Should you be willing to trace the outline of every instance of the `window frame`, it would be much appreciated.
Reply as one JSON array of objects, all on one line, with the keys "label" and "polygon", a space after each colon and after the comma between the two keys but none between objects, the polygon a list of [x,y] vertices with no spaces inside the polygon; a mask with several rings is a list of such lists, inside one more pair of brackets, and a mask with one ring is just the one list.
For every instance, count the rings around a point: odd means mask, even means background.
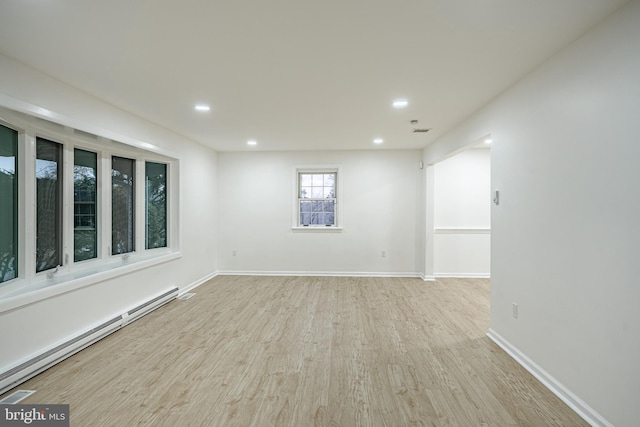
[{"label": "window frame", "polygon": [[[101,257],[101,246],[102,240],[100,230],[101,232],[101,194],[99,190],[102,183],[100,154],[94,150],[87,149],[86,147],[74,146],[71,152],[73,152],[73,163],[72,167],[73,183],[73,213],[72,218],[73,234],[73,243],[72,247],[73,259],[74,264],[90,261]],[[75,199],[75,169],[77,165],[76,158],[76,151],[82,151],[95,155],[96,159],[95,177],[96,181],[94,206],[95,236],[95,256],[85,259],[76,260],[76,231],[83,229],[77,228],[75,223],[76,215],[75,211],[77,202]]]},{"label": "window frame", "polygon": [[[111,164],[110,172],[112,177],[110,181],[111,189],[111,241],[110,252],[112,256],[124,255],[136,252],[136,248],[139,248],[137,241],[138,228],[136,222],[139,212],[136,205],[139,195],[136,188],[138,184],[136,159],[113,154],[110,156]],[[131,194],[129,193],[126,201],[130,208],[131,212],[131,220],[126,222],[127,234],[125,239],[127,246],[126,250],[120,251],[115,248],[114,223],[114,189],[116,186],[116,181],[114,175],[116,159],[130,162],[131,166],[131,172],[128,178],[131,182],[129,185],[129,190]]]},{"label": "window frame", "polygon": [[[0,283],[0,312],[38,301],[65,292],[155,265],[181,258],[179,188],[179,156],[145,142],[122,137],[117,140],[79,130],[76,123],[64,123],[64,117],[48,116],[38,117],[33,109],[27,110],[0,103],[0,121],[2,125],[18,132],[18,147],[16,168],[18,176],[18,277]],[[36,138],[42,138],[62,145],[62,230],[62,267],[36,273],[35,258],[36,146]],[[74,261],[74,152],[76,148],[95,153],[97,162],[97,193],[96,198],[97,258]],[[135,236],[135,252],[113,256],[108,249],[111,244],[111,159],[112,155],[135,159],[136,229],[142,231]],[[167,247],[146,250],[144,230],[144,210],[141,206],[145,203],[144,176],[144,161],[167,164]],[[50,122],[49,117],[61,119],[62,123]]]},{"label": "window frame", "polygon": [[4,281],[2,276],[0,276],[0,286],[18,278],[21,272],[21,260],[20,252],[21,248],[20,237],[20,229],[22,221],[20,217],[20,197],[21,193],[20,172],[19,168],[21,159],[20,146],[20,130],[0,119],[0,125],[10,131],[15,132],[16,139],[12,143],[16,145],[13,147],[14,153],[14,168],[13,201],[13,210],[11,215],[13,218],[13,229],[10,237],[14,246],[12,254],[15,258],[14,264],[15,274],[13,278]]},{"label": "window frame", "polygon": [[[293,189],[292,226],[291,228],[293,232],[308,232],[312,233],[317,232],[323,233],[340,232],[343,230],[342,214],[342,167],[338,165],[330,165],[312,166],[299,166],[294,168],[293,173]],[[300,197],[301,187],[301,174],[326,174],[329,173],[335,173],[335,197],[331,199],[335,200],[334,221],[334,225],[301,225],[301,202],[305,200],[316,200],[312,198],[306,198],[304,199]],[[317,200],[327,200],[325,198]]]},{"label": "window frame", "polygon": [[[36,208],[34,226],[36,233],[35,245],[36,249],[36,261],[34,264],[36,274],[40,274],[53,269],[58,269],[68,263],[65,254],[65,234],[67,231],[64,221],[64,207],[65,203],[64,196],[66,188],[65,169],[65,164],[66,156],[63,143],[54,138],[48,138],[40,136],[35,136],[35,171],[33,178],[36,184],[35,191],[36,198],[34,204]],[[44,159],[38,158],[38,143],[54,144],[57,157],[56,166],[56,182],[55,193],[56,197],[54,210],[57,217],[54,224],[55,229],[54,234],[56,254],[56,265],[50,265],[42,269],[38,269],[38,246],[37,242],[40,235],[40,225],[38,221],[38,205],[40,201],[38,197],[38,189],[37,185],[38,181],[38,171],[37,162]]]},{"label": "window frame", "polygon": [[[144,197],[145,206],[144,215],[145,222],[144,227],[144,233],[145,241],[144,246],[145,250],[150,250],[161,249],[170,246],[170,238],[169,227],[170,215],[169,208],[170,196],[169,185],[170,181],[169,172],[169,165],[165,162],[161,162],[146,160],[144,162],[144,184],[145,188]],[[164,168],[164,219],[164,246],[149,247],[149,194],[147,185],[149,176],[148,171],[149,164],[162,165]]]}]

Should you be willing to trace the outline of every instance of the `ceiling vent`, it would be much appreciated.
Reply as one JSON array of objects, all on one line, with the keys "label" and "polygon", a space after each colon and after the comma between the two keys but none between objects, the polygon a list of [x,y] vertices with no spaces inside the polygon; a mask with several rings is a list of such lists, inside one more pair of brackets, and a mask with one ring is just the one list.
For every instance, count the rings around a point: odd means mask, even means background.
[{"label": "ceiling vent", "polygon": [[414,128],[412,132],[415,133],[425,133],[430,131],[432,129],[428,128]]}]

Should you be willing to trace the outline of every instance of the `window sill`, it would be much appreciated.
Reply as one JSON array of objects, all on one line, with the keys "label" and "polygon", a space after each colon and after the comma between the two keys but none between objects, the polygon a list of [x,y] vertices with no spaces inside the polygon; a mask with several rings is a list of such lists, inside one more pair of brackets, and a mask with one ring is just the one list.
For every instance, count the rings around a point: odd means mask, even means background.
[{"label": "window sill", "polygon": [[133,257],[126,259],[118,258],[117,260],[69,272],[61,272],[52,278],[39,278],[30,282],[19,279],[0,287],[0,313],[15,309],[19,307],[37,302],[51,297],[69,292],[156,265],[177,259],[182,257],[181,252],[171,252],[144,257]]},{"label": "window sill", "polygon": [[293,226],[292,229],[293,232],[314,233],[341,233],[343,229],[342,227],[338,227],[314,226],[303,227],[297,226]]}]

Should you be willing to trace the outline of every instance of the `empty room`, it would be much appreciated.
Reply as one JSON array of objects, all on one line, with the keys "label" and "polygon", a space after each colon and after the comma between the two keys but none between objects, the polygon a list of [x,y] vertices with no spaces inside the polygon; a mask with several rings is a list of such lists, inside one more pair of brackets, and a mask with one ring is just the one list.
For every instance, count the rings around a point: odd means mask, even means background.
[{"label": "empty room", "polygon": [[560,2],[488,0],[365,2],[96,1],[36,2],[0,1],[0,425],[149,426],[637,426],[640,421],[640,320],[640,283],[632,268],[640,257],[640,178],[638,132],[640,109],[640,0],[567,0]]}]

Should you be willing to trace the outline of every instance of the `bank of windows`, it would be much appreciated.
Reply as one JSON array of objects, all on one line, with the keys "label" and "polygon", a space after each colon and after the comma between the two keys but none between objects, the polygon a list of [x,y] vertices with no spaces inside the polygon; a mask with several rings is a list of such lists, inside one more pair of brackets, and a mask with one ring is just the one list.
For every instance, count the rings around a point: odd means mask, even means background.
[{"label": "bank of windows", "polygon": [[[35,178],[24,182],[35,182],[35,264],[33,268],[36,273],[52,270],[69,263],[68,255],[64,253],[64,236],[72,232],[73,262],[86,261],[99,258],[99,218],[102,214],[99,205],[99,180],[98,165],[100,158],[96,152],[81,148],[73,148],[73,230],[65,230],[64,214],[65,186],[64,179],[64,147],[61,143],[38,137],[35,144]],[[19,277],[20,251],[24,243],[19,241],[18,201],[20,192],[25,190],[18,186],[19,159],[18,132],[0,124],[0,219],[0,284]],[[114,155],[110,157],[111,169],[111,235],[110,255],[128,254],[135,251],[136,233],[136,159]],[[168,246],[168,203],[167,163],[146,161],[138,163],[144,164],[144,200],[145,249],[164,248]]]}]

